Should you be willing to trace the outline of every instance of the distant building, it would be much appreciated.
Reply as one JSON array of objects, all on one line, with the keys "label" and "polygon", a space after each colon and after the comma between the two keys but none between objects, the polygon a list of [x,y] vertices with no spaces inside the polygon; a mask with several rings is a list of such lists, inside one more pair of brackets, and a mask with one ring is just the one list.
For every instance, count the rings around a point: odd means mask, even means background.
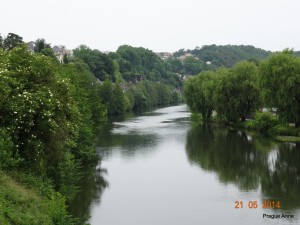
[{"label": "distant building", "polygon": [[172,57],[174,55],[172,53],[166,52],[160,52],[155,54],[160,57],[162,59],[167,59]]},{"label": "distant building", "polygon": [[32,51],[33,53],[34,51],[34,47],[35,49],[36,43],[33,41],[31,41],[27,43],[28,49]]},{"label": "distant building", "polygon": [[63,45],[57,45],[59,46],[55,46],[51,49],[53,49],[54,53],[59,61],[60,62],[62,63],[63,61],[64,55],[71,56],[73,55],[73,51],[71,50],[65,49],[67,48]]},{"label": "distant building", "polygon": [[179,59],[179,61],[180,59],[182,63],[187,57],[192,57],[197,58],[190,53],[185,53],[185,54],[180,56]]},{"label": "distant building", "polygon": [[[70,57],[71,56],[73,56],[73,51],[71,50],[65,49],[67,48],[63,45],[57,45],[52,48],[52,49],[54,53],[59,61],[60,62],[61,62],[62,64],[64,55],[66,55]],[[34,52],[34,49],[36,45],[36,42],[32,41],[28,42],[27,43],[28,49],[33,52]]]},{"label": "distant building", "polygon": [[111,51],[103,51],[103,53],[107,55],[111,53]]}]

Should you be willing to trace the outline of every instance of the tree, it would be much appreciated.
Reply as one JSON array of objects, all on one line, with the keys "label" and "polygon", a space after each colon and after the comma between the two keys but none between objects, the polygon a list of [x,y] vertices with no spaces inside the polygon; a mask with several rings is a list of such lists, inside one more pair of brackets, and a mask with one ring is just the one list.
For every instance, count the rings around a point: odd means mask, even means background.
[{"label": "tree", "polygon": [[35,42],[34,52],[39,53],[44,49],[47,48],[51,48],[51,44],[47,44],[45,41],[45,39],[41,38],[42,39],[37,39]]},{"label": "tree", "polygon": [[200,60],[194,57],[190,56],[188,57],[186,57],[183,62],[183,68],[185,73],[187,74],[194,75],[198,74],[202,71],[206,70],[206,64],[205,64]]},{"label": "tree", "polygon": [[68,64],[70,60],[69,59],[68,55],[65,53],[63,57],[63,62],[64,64]]},{"label": "tree", "polygon": [[254,112],[258,108],[259,104],[258,72],[258,70],[255,64],[247,61],[242,62],[238,63],[230,70],[222,69],[217,72],[221,74],[215,92],[214,99],[217,113],[224,116],[228,122],[236,122],[240,118],[243,122],[246,118],[246,116]]},{"label": "tree", "polygon": [[113,85],[111,81],[107,79],[106,79],[101,86],[100,91],[100,95],[103,102],[106,106],[110,115],[113,114],[114,114],[115,108],[113,100]]},{"label": "tree", "polygon": [[53,59],[53,60],[58,62],[58,61],[57,57],[56,57],[54,52],[52,48],[44,48],[39,52],[42,54]]},{"label": "tree", "polygon": [[100,80],[103,81],[107,79],[114,81],[115,81],[114,66],[113,61],[110,57],[103,53],[102,53],[98,50],[93,50],[84,45],[81,45],[73,51],[75,57],[81,58],[89,67],[90,70],[94,75],[96,77]]},{"label": "tree", "polygon": [[10,50],[17,46],[19,44],[23,43],[23,39],[22,37],[18,35],[13,33],[9,33],[7,37],[4,39],[3,43],[3,47],[6,49]]},{"label": "tree", "polygon": [[147,79],[153,81],[167,80],[169,78],[169,74],[167,72],[166,65],[153,51],[141,47],[137,48],[125,45],[119,47],[116,53],[118,57],[116,57],[120,67],[120,72],[124,75],[124,79],[130,80],[135,75],[139,75],[143,77],[143,79]]},{"label": "tree", "polygon": [[125,100],[123,91],[120,86],[119,84],[115,84],[114,88],[113,89],[113,98],[114,110],[114,114],[120,115],[120,114],[124,113],[125,109]]},{"label": "tree", "polygon": [[300,62],[300,58],[296,56],[292,51],[287,49],[282,52],[274,54],[268,59],[261,63],[260,72],[260,85],[261,87],[265,105],[269,107],[275,107],[280,118],[287,122],[294,122],[296,127],[300,127]]},{"label": "tree", "polygon": [[3,48],[3,38],[0,33],[0,48]]},{"label": "tree", "polygon": [[8,63],[0,65],[0,86],[3,86],[0,104],[1,104],[0,117],[0,127],[6,128],[9,132],[14,145],[13,151],[13,155],[19,155],[23,160],[23,166],[34,170],[41,173],[49,172],[48,168],[55,167],[64,158],[65,154],[74,144],[76,140],[78,128],[77,122],[79,117],[78,109],[74,102],[71,92],[71,87],[69,82],[58,75],[56,67],[52,60],[39,54],[32,54],[24,44],[9,51],[2,51],[0,55],[0,61],[4,61]]},{"label": "tree", "polygon": [[175,73],[182,73],[183,67],[181,60],[180,60],[177,58],[168,58],[165,62],[169,64],[171,68],[170,67],[171,71],[173,71]]},{"label": "tree", "polygon": [[184,93],[187,103],[193,112],[197,112],[201,113],[203,119],[208,121],[211,117],[214,108],[213,103],[213,96],[214,86],[216,75],[215,73],[211,72],[203,72],[198,75],[187,80],[187,81],[184,87]]}]

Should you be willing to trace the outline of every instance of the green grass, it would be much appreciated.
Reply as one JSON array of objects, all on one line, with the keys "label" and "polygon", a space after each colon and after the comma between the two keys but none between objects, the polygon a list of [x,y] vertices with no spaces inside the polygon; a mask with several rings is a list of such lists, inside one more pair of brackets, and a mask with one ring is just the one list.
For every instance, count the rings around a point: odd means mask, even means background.
[{"label": "green grass", "polygon": [[24,177],[28,183],[28,175],[22,174],[19,174],[17,179],[0,170],[0,225],[70,225],[72,220],[67,214],[66,210],[65,199],[58,193],[54,191],[51,187],[47,185],[47,191],[45,191],[51,195],[42,195],[40,189],[35,186],[42,183],[39,178],[31,177],[31,183],[34,185],[29,185],[25,181],[23,184],[19,178]]},{"label": "green grass", "polygon": [[47,208],[45,204],[43,199],[35,191],[26,188],[22,186],[15,181],[13,179],[2,172],[0,172],[0,225],[8,225],[12,224],[21,225],[29,224],[33,225],[48,224],[52,224],[50,216],[47,212]]}]

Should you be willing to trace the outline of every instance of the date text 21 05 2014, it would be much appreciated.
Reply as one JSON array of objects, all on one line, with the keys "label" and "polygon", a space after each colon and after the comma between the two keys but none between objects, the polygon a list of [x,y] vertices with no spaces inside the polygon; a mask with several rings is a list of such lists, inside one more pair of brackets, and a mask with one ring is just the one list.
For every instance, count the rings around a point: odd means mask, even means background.
[{"label": "date text 21 05 2014", "polygon": [[276,209],[280,209],[281,207],[281,203],[282,202],[278,201],[265,200],[260,203],[258,203],[258,201],[254,200],[256,201],[235,201],[234,207],[237,209],[241,209],[245,207],[248,208],[252,209],[261,208],[269,209],[271,208]]}]

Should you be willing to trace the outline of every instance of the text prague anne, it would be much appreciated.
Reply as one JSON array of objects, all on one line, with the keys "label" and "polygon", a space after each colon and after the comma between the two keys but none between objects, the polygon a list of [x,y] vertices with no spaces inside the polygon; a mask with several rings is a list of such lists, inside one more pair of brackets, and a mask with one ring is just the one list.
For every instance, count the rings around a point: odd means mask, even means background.
[{"label": "text prague anne", "polygon": [[283,218],[292,219],[294,218],[294,215],[284,214],[271,214],[273,215],[267,214],[263,214],[263,218],[274,219],[279,219]]}]

